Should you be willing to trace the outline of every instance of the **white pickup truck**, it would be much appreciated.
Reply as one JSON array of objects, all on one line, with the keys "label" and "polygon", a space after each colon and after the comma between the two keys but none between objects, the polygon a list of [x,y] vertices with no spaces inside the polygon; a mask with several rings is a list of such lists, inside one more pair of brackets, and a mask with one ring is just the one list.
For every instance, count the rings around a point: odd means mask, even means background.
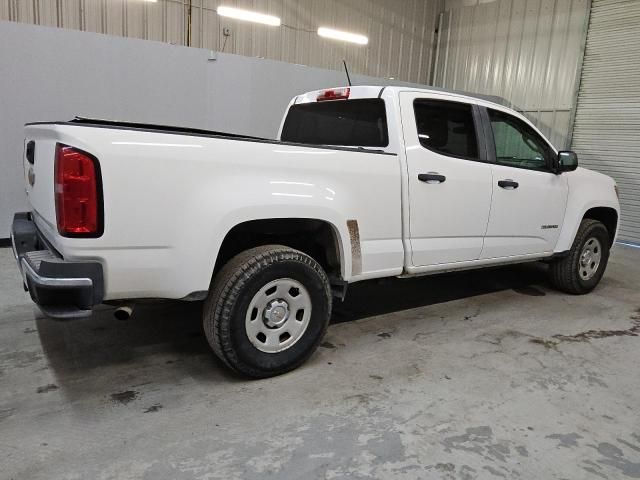
[{"label": "white pickup truck", "polygon": [[618,229],[619,207],[615,182],[607,176],[578,167],[574,152],[558,152],[525,117],[508,108],[476,97],[435,90],[394,87],[357,86],[309,92],[291,100],[276,140],[189,129],[84,119],[62,122],[27,124],[25,132],[25,180],[31,211],[16,214],[12,231],[14,249],[26,288],[46,315],[63,319],[89,315],[94,305],[105,303],[120,307],[120,316],[138,299],[204,300],[203,326],[212,349],[228,366],[248,376],[267,377],[296,368],[312,354],[328,327],[333,297],[344,297],[348,284],[372,278],[418,275],[541,260],[549,262],[552,283],[565,292],[580,294],[592,291],[603,275]]}]

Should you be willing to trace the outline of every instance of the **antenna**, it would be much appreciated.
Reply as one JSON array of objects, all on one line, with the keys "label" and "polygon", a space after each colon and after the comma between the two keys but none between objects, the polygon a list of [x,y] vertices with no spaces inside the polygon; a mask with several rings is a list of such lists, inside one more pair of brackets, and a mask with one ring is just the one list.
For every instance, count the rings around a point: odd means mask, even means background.
[{"label": "antenna", "polygon": [[347,66],[346,60],[343,59],[343,63],[349,86],[352,86],[352,83],[350,78],[349,73]]}]

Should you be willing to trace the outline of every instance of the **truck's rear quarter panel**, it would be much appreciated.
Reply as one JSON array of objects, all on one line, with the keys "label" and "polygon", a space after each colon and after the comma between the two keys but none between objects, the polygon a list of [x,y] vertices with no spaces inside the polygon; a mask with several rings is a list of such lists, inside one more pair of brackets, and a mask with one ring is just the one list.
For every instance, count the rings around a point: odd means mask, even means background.
[{"label": "truck's rear quarter panel", "polygon": [[[25,146],[30,142],[34,142],[34,152],[33,165],[27,160],[26,149],[23,159],[25,177],[24,182],[27,195],[34,212],[43,220],[52,225],[56,223],[55,201],[53,184],[55,151],[56,143],[61,140],[53,129],[40,126],[26,128]],[[31,182],[29,178],[31,173]]]},{"label": "truck's rear quarter panel", "polygon": [[[26,141],[36,141],[35,184],[27,189],[37,225],[56,249],[67,259],[95,259],[104,265],[106,299],[153,297],[162,298],[182,298],[193,292],[208,289],[218,250],[227,232],[239,223],[262,218],[315,218],[329,222],[340,237],[343,276],[348,280],[401,273],[403,260],[401,232],[401,187],[399,158],[392,155],[298,146],[288,144],[152,132],[134,129],[102,128],[69,124],[46,124],[26,127]],[[98,238],[64,238],[57,233],[53,182],[55,142],[77,147],[93,155],[99,160],[102,177],[104,208],[104,233]],[[361,264],[358,271],[352,271],[351,244],[346,220],[357,220],[360,238]]]}]

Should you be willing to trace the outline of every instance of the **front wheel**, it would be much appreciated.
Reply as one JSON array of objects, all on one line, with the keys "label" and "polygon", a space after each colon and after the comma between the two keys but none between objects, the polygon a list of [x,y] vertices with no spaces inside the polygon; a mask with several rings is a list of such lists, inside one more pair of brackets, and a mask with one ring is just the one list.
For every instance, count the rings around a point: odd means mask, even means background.
[{"label": "front wheel", "polygon": [[608,230],[601,222],[591,219],[583,219],[568,255],[556,261],[550,265],[551,280],[555,287],[568,293],[577,294],[584,294],[593,290],[602,278],[609,259],[610,239]]},{"label": "front wheel", "polygon": [[329,322],[332,301],[330,285],[326,273],[314,259],[299,251],[284,246],[268,245],[247,250],[230,260],[217,275],[205,304],[203,322],[206,335],[210,345],[218,357],[231,368],[245,375],[259,378],[282,374],[299,366],[313,353],[324,335]]}]

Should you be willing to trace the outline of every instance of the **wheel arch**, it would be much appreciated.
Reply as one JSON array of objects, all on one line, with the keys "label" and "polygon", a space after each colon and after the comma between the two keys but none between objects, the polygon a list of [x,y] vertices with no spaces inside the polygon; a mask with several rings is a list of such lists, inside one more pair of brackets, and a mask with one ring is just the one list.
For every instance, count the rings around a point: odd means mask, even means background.
[{"label": "wheel arch", "polygon": [[325,270],[330,277],[339,280],[349,279],[351,268],[351,261],[350,250],[346,249],[344,234],[335,223],[324,219],[305,217],[273,217],[269,218],[250,219],[237,223],[227,230],[221,241],[216,258],[212,277],[232,258],[239,253],[248,249],[264,245],[275,244],[283,245],[299,250],[315,259]]},{"label": "wheel arch", "polygon": [[616,235],[618,223],[618,213],[614,208],[608,207],[593,207],[586,211],[581,219],[591,219],[599,221],[605,225],[609,234],[610,241],[609,248],[613,245]]},{"label": "wheel arch", "polygon": [[[619,212],[618,208],[609,202],[592,202],[579,210],[568,209],[563,224],[562,230],[555,249],[556,252],[564,252],[569,250],[572,246],[582,220],[588,218],[600,221],[604,224],[609,233],[610,243],[610,248],[616,239],[619,222]],[[572,215],[572,210],[577,213]]]}]

